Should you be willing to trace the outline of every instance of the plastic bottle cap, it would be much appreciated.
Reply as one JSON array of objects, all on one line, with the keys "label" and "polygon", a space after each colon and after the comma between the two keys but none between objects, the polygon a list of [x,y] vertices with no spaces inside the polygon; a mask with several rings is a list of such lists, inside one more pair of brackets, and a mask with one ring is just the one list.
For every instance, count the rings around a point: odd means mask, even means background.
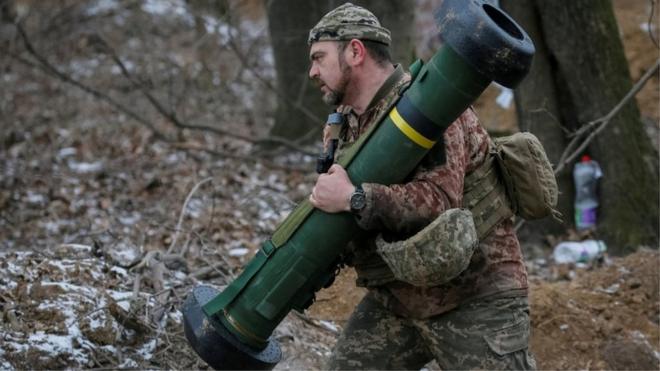
[{"label": "plastic bottle cap", "polygon": [[581,158],[581,162],[587,162],[591,161],[591,159],[589,155],[583,155]]}]

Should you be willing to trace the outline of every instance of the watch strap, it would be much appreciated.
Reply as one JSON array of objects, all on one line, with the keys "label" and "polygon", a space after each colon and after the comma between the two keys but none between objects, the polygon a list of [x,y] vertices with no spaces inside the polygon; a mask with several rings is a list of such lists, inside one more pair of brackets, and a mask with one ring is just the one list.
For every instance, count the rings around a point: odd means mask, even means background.
[{"label": "watch strap", "polygon": [[357,213],[361,211],[366,205],[366,194],[361,184],[359,184],[355,187],[355,191],[352,193],[349,201],[350,205],[350,209],[352,213]]}]

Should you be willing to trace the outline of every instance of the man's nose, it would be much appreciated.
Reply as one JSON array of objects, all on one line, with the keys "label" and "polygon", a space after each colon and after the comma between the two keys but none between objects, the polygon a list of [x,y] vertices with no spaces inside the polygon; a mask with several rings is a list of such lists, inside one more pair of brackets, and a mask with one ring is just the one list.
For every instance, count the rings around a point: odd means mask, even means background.
[{"label": "man's nose", "polygon": [[315,79],[319,76],[319,72],[318,67],[316,67],[313,63],[310,67],[309,72],[309,78],[313,80],[314,79]]}]

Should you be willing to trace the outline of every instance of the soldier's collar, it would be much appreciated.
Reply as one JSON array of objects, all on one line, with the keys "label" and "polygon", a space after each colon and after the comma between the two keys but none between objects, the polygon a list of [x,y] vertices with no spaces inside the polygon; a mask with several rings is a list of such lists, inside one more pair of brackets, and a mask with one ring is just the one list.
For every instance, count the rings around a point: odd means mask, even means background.
[{"label": "soldier's collar", "polygon": [[396,64],[395,69],[389,77],[385,81],[381,86],[374,96],[365,110],[365,113],[372,108],[389,93],[392,88],[403,78],[405,72],[401,64]]}]

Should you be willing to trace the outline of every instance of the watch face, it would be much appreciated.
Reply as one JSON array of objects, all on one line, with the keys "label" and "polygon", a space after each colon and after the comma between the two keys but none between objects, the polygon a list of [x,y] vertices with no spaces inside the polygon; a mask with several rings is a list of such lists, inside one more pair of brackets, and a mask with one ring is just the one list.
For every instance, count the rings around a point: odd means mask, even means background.
[{"label": "watch face", "polygon": [[366,198],[364,192],[356,192],[352,194],[350,201],[350,206],[352,210],[360,210],[365,207],[366,202]]}]

